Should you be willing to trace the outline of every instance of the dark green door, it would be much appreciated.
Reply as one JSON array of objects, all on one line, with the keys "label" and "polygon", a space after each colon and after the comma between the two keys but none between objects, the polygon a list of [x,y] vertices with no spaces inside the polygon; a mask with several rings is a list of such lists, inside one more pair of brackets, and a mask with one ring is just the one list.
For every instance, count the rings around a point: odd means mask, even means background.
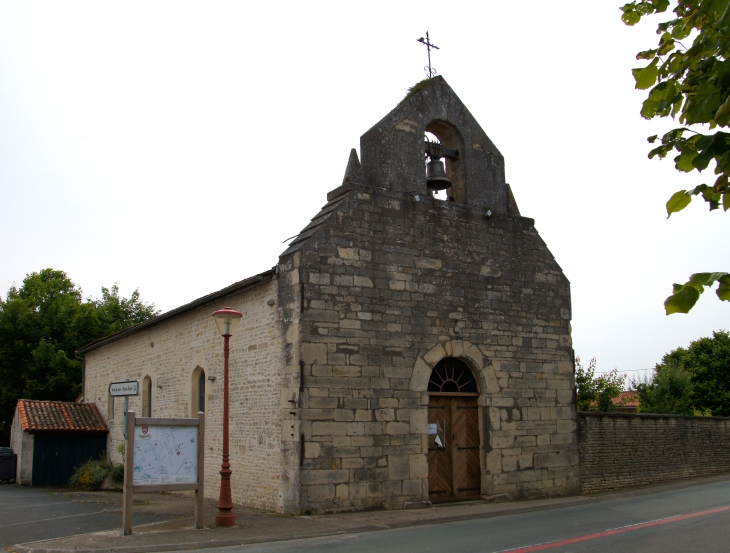
[{"label": "dark green door", "polygon": [[106,433],[50,432],[39,432],[34,434],[33,464],[32,485],[37,486],[66,486],[75,469],[89,459],[97,459],[106,453],[106,447],[107,437]]}]

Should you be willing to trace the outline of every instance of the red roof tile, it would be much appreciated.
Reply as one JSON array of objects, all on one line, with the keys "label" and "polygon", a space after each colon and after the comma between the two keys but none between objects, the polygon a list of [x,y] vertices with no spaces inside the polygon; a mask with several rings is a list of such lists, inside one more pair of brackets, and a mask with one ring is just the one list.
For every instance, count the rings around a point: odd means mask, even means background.
[{"label": "red roof tile", "polygon": [[637,392],[633,391],[623,391],[620,395],[612,400],[613,404],[618,407],[638,407],[639,403],[639,398]]},{"label": "red roof tile", "polygon": [[95,404],[52,401],[24,400],[20,399],[18,403],[18,410],[23,431],[82,431],[105,432],[109,429]]}]

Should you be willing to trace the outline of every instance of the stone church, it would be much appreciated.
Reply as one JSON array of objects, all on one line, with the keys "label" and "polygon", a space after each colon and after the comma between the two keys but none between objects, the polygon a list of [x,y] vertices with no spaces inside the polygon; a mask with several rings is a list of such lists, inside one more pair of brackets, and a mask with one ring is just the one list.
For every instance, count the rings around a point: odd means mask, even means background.
[{"label": "stone church", "polygon": [[234,502],[289,514],[424,506],[437,502],[482,497],[512,499],[568,495],[580,492],[569,283],[529,218],[521,216],[505,175],[502,155],[444,79],[437,76],[395,108],[360,138],[361,162],[353,149],[342,185],[327,193],[327,203],[286,249],[273,269],[239,282],[143,323],[84,347],[84,399],[96,403],[110,424],[108,451],[120,462],[116,448],[122,439],[123,402],[107,396],[109,383],[127,378],[140,380],[142,392],[129,406],[141,416],[188,417],[200,410],[207,412],[206,495],[217,498],[222,440],[222,341],[210,314],[227,305],[245,314],[231,342],[231,458]]}]

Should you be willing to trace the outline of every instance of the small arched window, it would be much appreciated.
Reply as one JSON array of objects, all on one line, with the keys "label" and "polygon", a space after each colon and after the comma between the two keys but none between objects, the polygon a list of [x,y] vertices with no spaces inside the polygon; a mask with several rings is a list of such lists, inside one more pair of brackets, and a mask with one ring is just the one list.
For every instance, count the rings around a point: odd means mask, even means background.
[{"label": "small arched window", "polygon": [[477,385],[472,372],[464,362],[455,358],[444,358],[433,368],[428,386],[428,392],[465,393],[478,393]]},{"label": "small arched window", "polygon": [[206,377],[205,371],[199,366],[193,371],[191,378],[191,416],[196,416],[198,412],[205,412]]},{"label": "small arched window", "polygon": [[143,380],[142,395],[142,417],[151,417],[152,409],[152,381],[150,376],[145,376]]}]

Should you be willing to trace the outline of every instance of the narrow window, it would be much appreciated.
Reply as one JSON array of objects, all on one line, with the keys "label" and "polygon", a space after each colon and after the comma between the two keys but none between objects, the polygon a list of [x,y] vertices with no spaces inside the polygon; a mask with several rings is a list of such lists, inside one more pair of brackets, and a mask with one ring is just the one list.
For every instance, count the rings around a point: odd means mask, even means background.
[{"label": "narrow window", "polygon": [[152,409],[152,385],[151,378],[146,375],[143,381],[142,400],[142,417],[151,417]]},{"label": "narrow window", "polygon": [[204,371],[201,370],[198,379],[198,401],[197,410],[201,412],[205,412],[205,389],[206,379]]}]

